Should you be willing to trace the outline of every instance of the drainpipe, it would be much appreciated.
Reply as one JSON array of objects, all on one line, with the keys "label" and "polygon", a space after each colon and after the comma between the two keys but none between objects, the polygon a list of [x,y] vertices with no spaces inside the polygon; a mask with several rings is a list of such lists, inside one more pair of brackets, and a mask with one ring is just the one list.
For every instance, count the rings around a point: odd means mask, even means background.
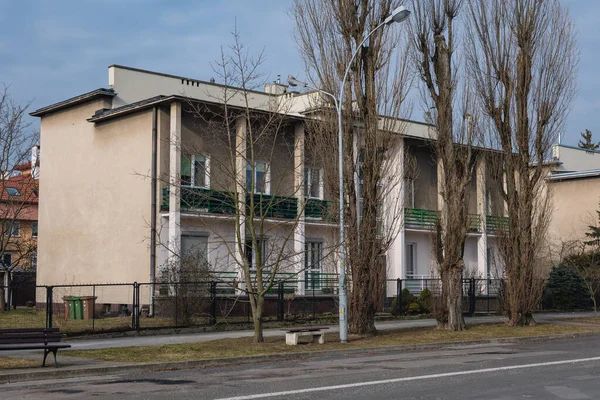
[{"label": "drainpipe", "polygon": [[150,299],[149,316],[153,316],[154,312],[155,281],[156,261],[156,216],[157,212],[156,208],[157,204],[157,143],[158,140],[157,127],[158,110],[156,106],[153,108],[152,123],[152,156],[151,179],[151,213],[150,252]]}]

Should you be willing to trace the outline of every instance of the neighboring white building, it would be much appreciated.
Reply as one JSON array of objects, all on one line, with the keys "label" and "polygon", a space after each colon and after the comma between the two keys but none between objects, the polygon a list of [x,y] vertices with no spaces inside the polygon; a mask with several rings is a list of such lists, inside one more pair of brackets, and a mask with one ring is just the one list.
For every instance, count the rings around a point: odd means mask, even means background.
[{"label": "neighboring white building", "polygon": [[[40,182],[39,238],[37,279],[38,285],[126,282],[149,282],[169,259],[170,250],[199,246],[207,248],[210,263],[218,270],[233,273],[239,272],[232,257],[248,257],[225,249],[225,243],[235,244],[233,215],[212,204],[194,204],[184,198],[198,191],[209,194],[211,199],[223,192],[239,190],[235,182],[227,180],[218,164],[227,150],[209,137],[210,121],[200,121],[192,115],[198,111],[191,104],[206,108],[223,106],[217,101],[225,86],[212,83],[112,64],[109,68],[108,88],[99,89],[40,109],[30,114],[41,118],[41,145],[44,168]],[[287,93],[285,86],[276,83],[267,85],[264,92],[250,92],[251,108],[257,112],[286,108],[287,131],[280,140],[294,142],[293,150],[278,154],[269,165],[256,164],[253,174],[272,174],[264,182],[282,181],[288,184],[259,188],[265,195],[292,198],[285,211],[278,210],[268,222],[272,227],[268,241],[291,233],[285,222],[295,217],[290,211],[306,197],[309,202],[288,244],[302,255],[286,263],[288,271],[300,271],[308,265],[315,272],[336,272],[334,255],[321,258],[322,249],[334,246],[337,240],[338,225],[329,215],[335,200],[321,185],[322,175],[329,173],[310,163],[311,157],[304,150],[306,112],[318,95],[314,92],[301,94]],[[432,156],[430,126],[408,120],[398,152],[410,152],[416,156],[419,173],[417,179],[404,184],[404,223],[388,254],[388,279],[427,277],[435,272],[431,248],[431,235],[439,204],[437,163]],[[473,180],[468,207],[472,221],[465,251],[466,266],[484,276],[495,275],[490,260],[495,253],[495,227],[502,222],[504,206],[493,196],[484,162],[480,162]],[[234,95],[228,106],[243,106],[242,98]],[[245,140],[244,123],[236,129],[238,140]],[[152,220],[156,220],[156,245],[152,245]],[[155,168],[158,184],[155,189],[150,178]],[[303,189],[307,179],[316,183],[308,189]],[[178,178],[185,184],[180,197]],[[195,148],[193,155],[186,153],[186,146]],[[395,294],[395,285],[389,285],[389,295]],[[302,293],[306,288],[300,284],[297,291]]]}]

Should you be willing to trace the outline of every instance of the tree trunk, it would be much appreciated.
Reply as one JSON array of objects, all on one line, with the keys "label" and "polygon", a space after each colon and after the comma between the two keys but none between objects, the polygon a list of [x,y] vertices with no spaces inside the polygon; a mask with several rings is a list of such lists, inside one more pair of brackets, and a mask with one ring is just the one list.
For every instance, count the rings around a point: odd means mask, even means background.
[{"label": "tree trunk", "polygon": [[264,307],[264,296],[258,295],[255,297],[255,301],[251,302],[251,307],[253,315],[254,335],[253,339],[254,343],[260,343],[264,342],[262,318]]},{"label": "tree trunk", "polygon": [[5,303],[5,290],[2,281],[2,283],[0,286],[0,312],[4,312],[6,304]]},{"label": "tree trunk", "polygon": [[442,329],[454,331],[462,331],[466,329],[466,327],[462,312],[462,271],[457,265],[448,269],[442,277],[442,286],[444,289],[443,299],[446,304],[446,310],[447,312],[445,321],[438,321],[438,326]]},{"label": "tree trunk", "polygon": [[525,313],[517,311],[511,312],[508,323],[508,325],[513,327],[518,326],[535,326],[536,323],[531,312],[525,312]]},{"label": "tree trunk", "polygon": [[349,311],[349,332],[362,335],[372,335],[376,333],[374,322],[374,312],[372,300],[372,294],[370,290],[370,274],[368,268],[362,266],[353,269],[352,290]]}]

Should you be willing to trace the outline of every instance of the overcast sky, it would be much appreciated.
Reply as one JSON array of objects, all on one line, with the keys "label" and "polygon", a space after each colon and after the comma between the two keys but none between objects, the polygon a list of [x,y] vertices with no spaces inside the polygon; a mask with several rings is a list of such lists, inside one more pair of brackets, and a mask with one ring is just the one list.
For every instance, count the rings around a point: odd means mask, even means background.
[{"label": "overcast sky", "polygon": [[[210,63],[218,58],[221,46],[231,44],[231,33],[236,23],[245,43],[255,55],[264,49],[267,58],[261,68],[273,80],[277,74],[303,76],[303,67],[293,38],[294,24],[287,12],[292,0],[63,0],[0,0],[0,82],[9,85],[13,97],[20,102],[32,102],[31,110],[107,85],[107,67],[113,63],[205,80],[214,75]],[[562,0],[569,8],[577,27],[581,56],[578,81],[579,91],[566,127],[563,143],[576,145],[580,132],[587,128],[594,132],[596,141],[600,140],[600,80],[598,73],[600,58],[600,0]],[[417,106],[411,118],[423,120]]]}]

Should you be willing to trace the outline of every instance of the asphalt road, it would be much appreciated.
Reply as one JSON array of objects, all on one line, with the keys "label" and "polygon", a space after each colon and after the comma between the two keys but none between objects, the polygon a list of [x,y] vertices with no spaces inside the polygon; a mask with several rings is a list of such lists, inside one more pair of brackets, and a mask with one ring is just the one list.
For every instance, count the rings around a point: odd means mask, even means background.
[{"label": "asphalt road", "polygon": [[291,361],[123,376],[109,376],[80,379],[1,385],[0,399],[87,399],[91,398],[114,399],[262,399],[479,399],[501,400],[518,399],[600,399],[600,340],[596,337],[529,343],[448,347],[429,351],[368,353],[339,356],[330,356]]}]

